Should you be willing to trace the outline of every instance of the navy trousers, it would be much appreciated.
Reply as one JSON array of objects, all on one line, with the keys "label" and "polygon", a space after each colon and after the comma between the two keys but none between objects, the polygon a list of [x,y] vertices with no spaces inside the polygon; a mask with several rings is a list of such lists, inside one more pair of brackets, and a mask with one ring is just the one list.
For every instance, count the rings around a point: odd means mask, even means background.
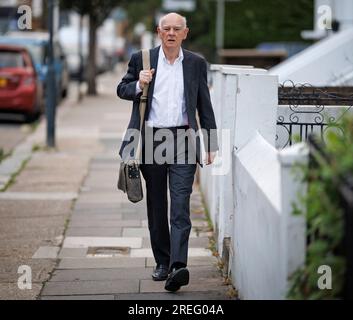
[{"label": "navy trousers", "polygon": [[[190,210],[190,198],[192,191],[192,187],[197,164],[179,163],[176,161],[173,163],[165,163],[159,164],[155,162],[148,164],[141,164],[141,171],[146,183],[148,224],[150,235],[152,249],[156,263],[166,265],[172,268],[175,266],[187,266],[188,242],[191,229]],[[168,184],[170,195],[170,229],[168,222]],[[161,142],[155,142],[153,146],[154,150]],[[187,146],[184,151],[187,159],[188,149]],[[177,135],[173,134],[176,140]],[[177,156],[175,152],[175,161]],[[180,153],[178,157],[180,160]]]}]

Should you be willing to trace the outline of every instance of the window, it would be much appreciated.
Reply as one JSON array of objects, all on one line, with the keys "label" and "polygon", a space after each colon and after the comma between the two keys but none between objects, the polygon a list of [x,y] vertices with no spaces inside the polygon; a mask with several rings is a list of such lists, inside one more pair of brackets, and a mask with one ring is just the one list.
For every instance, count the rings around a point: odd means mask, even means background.
[{"label": "window", "polygon": [[7,51],[0,51],[0,68],[22,67],[26,66],[21,52]]}]

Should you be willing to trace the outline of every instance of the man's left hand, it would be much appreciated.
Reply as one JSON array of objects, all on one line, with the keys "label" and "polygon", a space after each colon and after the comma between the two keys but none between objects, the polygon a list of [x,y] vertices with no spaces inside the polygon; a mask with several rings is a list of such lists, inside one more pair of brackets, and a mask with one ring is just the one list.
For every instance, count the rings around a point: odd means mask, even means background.
[{"label": "man's left hand", "polygon": [[206,156],[205,163],[207,165],[212,164],[215,158],[216,152],[206,152]]}]

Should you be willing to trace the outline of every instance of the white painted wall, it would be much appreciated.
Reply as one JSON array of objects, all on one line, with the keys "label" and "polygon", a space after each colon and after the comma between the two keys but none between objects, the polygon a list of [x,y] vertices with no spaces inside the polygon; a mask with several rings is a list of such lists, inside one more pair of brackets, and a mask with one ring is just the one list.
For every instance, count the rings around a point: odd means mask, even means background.
[{"label": "white painted wall", "polygon": [[[270,73],[279,75],[279,79],[281,83],[287,80],[291,80],[297,83],[309,83],[315,86],[330,86],[353,85],[353,79],[353,4],[353,0],[315,0],[314,10],[313,14],[314,18],[313,30],[309,31],[307,30],[302,32],[303,39],[323,39],[305,50],[270,69]],[[332,28],[332,21],[336,20],[339,24],[339,32],[335,34]]]},{"label": "white painted wall", "polygon": [[333,3],[334,18],[338,20],[340,24],[340,29],[342,30],[353,27],[353,1],[351,0],[330,0],[334,2]]},{"label": "white painted wall", "polygon": [[351,27],[330,36],[320,41],[299,53],[268,70],[270,74],[279,76],[279,82],[283,83],[288,80],[301,84],[308,83],[314,86],[330,86],[353,85],[353,28]]},{"label": "white painted wall", "polygon": [[278,293],[283,277],[283,270],[278,269],[281,263],[280,251],[281,235],[279,231],[281,226],[280,199],[280,168],[277,158],[277,151],[257,133],[254,138],[236,153],[235,173],[236,179],[235,191],[236,205],[235,209],[236,215],[234,223],[234,236],[232,240],[234,255],[232,262],[232,279],[242,299],[277,299],[281,297]]},{"label": "white painted wall", "polygon": [[283,251],[286,271],[285,275],[287,278],[299,267],[303,265],[305,261],[306,245],[306,221],[304,216],[296,215],[292,213],[294,203],[298,209],[305,213],[305,208],[303,203],[299,199],[303,198],[307,191],[307,186],[302,183],[302,172],[294,170],[294,166],[301,165],[306,165],[308,162],[309,152],[308,148],[303,142],[278,152],[278,158],[281,168],[280,180],[282,223]]},{"label": "white painted wall", "polygon": [[204,191],[204,197],[209,209],[211,218],[216,230],[218,251],[222,255],[224,238],[231,237],[233,230],[233,216],[234,208],[233,187],[234,179],[232,167],[232,149],[238,148],[248,140],[250,134],[254,129],[259,130],[274,146],[275,140],[275,128],[273,124],[276,114],[278,81],[276,76],[268,76],[266,70],[243,66],[212,65],[211,70],[211,82],[213,86],[211,90],[211,96],[218,128],[222,129],[219,133],[220,150],[212,168],[203,169],[200,178],[201,185]]},{"label": "white painted wall", "polygon": [[[212,174],[215,168],[219,168],[221,172],[223,165],[219,156],[216,160],[216,166],[206,166],[202,169],[202,173],[200,176],[200,183],[204,192],[204,196],[205,200],[208,205],[208,210],[216,232],[217,233],[219,229],[220,195],[219,191],[222,181],[222,180],[219,174]],[[222,115],[224,111],[222,99],[223,89],[225,85],[226,75],[225,77],[222,71],[222,67],[241,69],[253,69],[253,66],[233,65],[228,65],[214,64],[210,66],[210,91],[211,99],[215,115],[217,126],[219,128],[221,127],[222,119]],[[222,248],[223,234],[220,238],[220,248],[217,243],[218,248],[222,254]],[[228,155],[231,155],[230,146],[228,144]],[[220,131],[220,143],[222,138],[222,134]],[[222,153],[222,149],[218,155]]]},{"label": "white painted wall", "polygon": [[235,174],[237,178],[235,188],[236,207],[235,208],[234,235],[232,242],[234,257],[232,261],[232,279],[242,299],[285,299],[288,287],[287,277],[304,261],[305,253],[305,230],[304,217],[292,217],[292,203],[297,202],[297,192],[304,189],[291,171],[294,163],[307,161],[307,151],[302,144],[279,152],[258,133],[236,154]]},{"label": "white painted wall", "polygon": [[287,276],[303,262],[305,255],[305,230],[303,217],[291,217],[292,204],[297,201],[298,191],[306,189],[291,174],[292,165],[297,161],[305,162],[307,158],[306,150],[301,151],[299,145],[282,151],[275,150],[275,143],[277,111],[278,81],[277,77],[269,74],[264,70],[252,68],[216,65],[211,67],[210,81],[212,85],[210,91],[218,128],[222,129],[219,133],[220,150],[214,165],[200,169],[200,178],[201,188],[215,229],[218,252],[222,255],[224,238],[231,238],[228,272],[242,299],[284,299],[287,288]]}]

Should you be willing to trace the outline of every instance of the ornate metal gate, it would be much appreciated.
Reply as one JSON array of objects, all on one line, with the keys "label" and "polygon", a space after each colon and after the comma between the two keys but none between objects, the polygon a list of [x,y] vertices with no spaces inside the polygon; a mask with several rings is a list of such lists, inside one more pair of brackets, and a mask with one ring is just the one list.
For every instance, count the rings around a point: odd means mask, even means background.
[{"label": "ornate metal gate", "polygon": [[[339,120],[353,107],[353,88],[320,88],[314,87],[308,84],[295,84],[291,81],[286,81],[279,87],[278,100],[278,105],[285,105],[289,107],[285,115],[279,115],[277,119],[277,131],[282,133],[282,138],[278,147],[281,148],[292,145],[293,141],[306,141],[311,133],[315,132],[320,136],[322,140],[325,140],[326,131],[330,129],[337,130],[342,130],[339,125]],[[334,116],[326,115],[328,106],[338,106],[342,110],[341,114]],[[279,136],[277,133],[276,139],[278,143]]]}]

